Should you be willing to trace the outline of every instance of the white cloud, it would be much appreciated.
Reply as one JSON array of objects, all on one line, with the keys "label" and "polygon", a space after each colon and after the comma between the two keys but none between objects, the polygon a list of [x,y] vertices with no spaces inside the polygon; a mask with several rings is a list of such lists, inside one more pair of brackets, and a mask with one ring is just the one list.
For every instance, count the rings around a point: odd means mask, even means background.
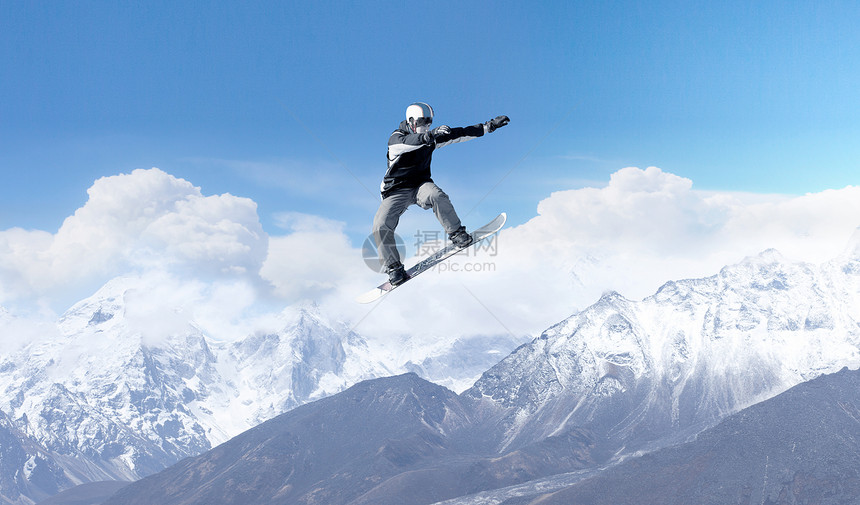
[{"label": "white cloud", "polygon": [[[667,280],[711,276],[723,266],[773,247],[789,258],[818,264],[839,255],[860,222],[860,188],[852,187],[798,196],[695,191],[692,181],[653,167],[645,169],[625,168],[613,174],[607,186],[557,192],[539,203],[537,216],[525,224],[501,231],[497,256],[455,257],[452,262],[460,272],[428,273],[395,293],[362,321],[361,329],[384,332],[386,327],[401,328],[403,333],[418,332],[435,333],[443,337],[457,334],[508,333],[535,333],[597,300],[602,293],[612,289],[632,299],[648,296]],[[469,266],[482,272],[464,271]]]},{"label": "white cloud", "polygon": [[251,200],[226,194],[206,197],[192,197],[177,201],[172,209],[151,222],[140,235],[141,240],[153,249],[164,252],[163,257],[181,263],[186,267],[197,264],[214,272],[246,274],[256,273],[265,257],[267,237],[259,223],[255,205]]},{"label": "white cloud", "polygon": [[763,195],[695,191],[691,181],[651,167],[645,170],[627,168],[614,173],[606,188],[589,188],[556,193],[538,205],[539,216],[517,230],[524,240],[540,240],[540,236],[554,236],[564,248],[594,257],[635,256],[662,262],[669,266],[676,260],[691,261],[700,269],[712,269],[768,248],[776,248],[789,257],[812,262],[825,261],[837,253],[860,222],[860,188],[852,187],[801,196]]},{"label": "white cloud", "polygon": [[267,306],[261,311],[257,309],[263,304],[254,285],[246,280],[238,279],[225,279],[207,280],[180,278],[167,272],[150,271],[140,276],[123,278],[117,283],[122,288],[125,316],[130,328],[140,333],[147,344],[154,345],[173,334],[188,333],[191,322],[203,329],[206,334],[220,340],[231,341],[245,336],[257,330],[272,329],[268,312],[276,309]]},{"label": "white cloud", "polygon": [[[132,273],[152,275],[150,293],[135,302],[141,320],[155,319],[146,315],[179,306],[193,319],[225,340],[240,335],[287,305],[308,299],[319,303],[324,311],[357,324],[358,331],[372,339],[392,342],[408,334],[424,341],[448,342],[460,336],[484,334],[533,334],[595,301],[604,291],[615,290],[632,299],[650,295],[667,280],[714,275],[721,267],[772,247],[790,258],[820,263],[838,255],[860,223],[860,188],[852,187],[799,196],[696,191],[692,181],[654,168],[624,168],[613,174],[605,187],[559,191],[538,204],[536,217],[519,226],[503,229],[494,250],[454,258],[446,264],[447,271],[431,271],[374,305],[359,305],[353,298],[384,280],[384,275],[371,271],[345,232],[347,223],[298,212],[280,213],[275,220],[284,231],[270,237],[262,230],[254,201],[227,195],[204,196],[190,183],[155,169],[99,179],[88,192],[89,200],[54,233],[16,229],[0,231],[0,301],[71,290],[80,299],[112,277]],[[404,217],[403,230],[432,229],[433,214],[413,209]],[[431,226],[410,227],[410,223],[427,221]]]},{"label": "white cloud", "polygon": [[61,334],[55,322],[51,318],[40,316],[18,317],[10,313],[0,306],[0,356],[4,353],[13,352],[24,345],[40,341],[60,338]]},{"label": "white cloud", "polygon": [[372,287],[373,278],[362,259],[360,250],[353,247],[344,231],[345,223],[299,213],[285,213],[276,217],[279,224],[291,231],[288,235],[270,237],[268,256],[259,274],[274,286],[276,294],[289,301],[304,300],[319,300],[323,298],[338,297],[338,293],[347,292],[350,287],[357,289],[362,280]]},{"label": "white cloud", "polygon": [[95,280],[104,282],[111,277],[133,271],[170,268],[178,272],[214,275],[256,275],[267,253],[267,236],[262,230],[253,200],[228,195],[205,196],[189,182],[154,168],[98,179],[88,191],[88,201],[64,222],[56,234],[16,229],[0,231],[0,281],[5,299],[47,296],[74,286],[87,286]]},{"label": "white cloud", "polygon": [[311,232],[342,233],[346,225],[344,222],[331,220],[323,217],[297,212],[281,212],[274,216],[276,224],[283,229],[293,232]]}]

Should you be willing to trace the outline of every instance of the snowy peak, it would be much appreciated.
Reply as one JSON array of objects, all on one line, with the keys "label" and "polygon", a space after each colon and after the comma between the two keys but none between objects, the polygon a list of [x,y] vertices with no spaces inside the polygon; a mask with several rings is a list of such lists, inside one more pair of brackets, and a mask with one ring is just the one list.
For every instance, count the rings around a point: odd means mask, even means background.
[{"label": "snowy peak", "polygon": [[830,263],[831,268],[840,270],[845,276],[853,277],[855,285],[860,282],[860,226],[853,234],[848,244],[841,254]]},{"label": "snowy peak", "polygon": [[390,374],[390,371],[372,357],[365,340],[349,328],[345,323],[331,320],[323,315],[317,306],[306,306],[282,312],[283,328],[276,332],[257,333],[231,344],[222,346],[223,362],[233,370],[228,373],[243,403],[257,405],[257,410],[245,421],[249,427],[303,403],[335,393],[361,380]]},{"label": "snowy peak", "polygon": [[851,237],[848,244],[843,252],[839,257],[842,258],[855,261],[860,261],[860,226],[854,232]]},{"label": "snowy peak", "polygon": [[[768,250],[707,278],[666,282],[654,295],[640,301],[631,301],[614,292],[606,293],[597,303],[557,324],[486,372],[465,395],[490,400],[501,409],[499,424],[505,429],[502,448],[524,443],[579,425],[605,431],[601,423],[626,419],[607,433],[611,436],[647,436],[652,439],[704,425],[808,379],[849,366],[860,366],[860,288],[857,274],[840,269],[788,261],[775,250]],[[628,438],[618,443],[632,443]]]},{"label": "snowy peak", "polygon": [[790,287],[788,283],[799,283],[808,282],[813,274],[810,266],[802,263],[790,263],[776,250],[771,249],[763,252],[759,255],[745,258],[741,263],[723,268],[718,276],[720,280],[728,290],[783,291]]},{"label": "snowy peak", "polygon": [[130,278],[117,278],[110,281],[88,298],[77,303],[64,313],[60,320],[60,326],[65,333],[79,332],[89,326],[99,325],[109,321],[118,315],[122,316],[124,312],[125,302],[124,298],[127,291],[134,289],[134,280]]},{"label": "snowy peak", "polygon": [[57,460],[63,461],[62,470],[71,483],[115,479],[134,480],[160,470],[185,457],[199,454],[266,420],[313,399],[336,393],[362,380],[391,373],[370,354],[365,341],[344,324],[324,317],[319,307],[309,306],[285,310],[280,330],[240,335],[232,342],[212,339],[188,314],[182,292],[163,295],[168,289],[143,283],[140,278],[116,278],[68,310],[56,325],[57,338],[44,338],[0,359],[0,411]]}]

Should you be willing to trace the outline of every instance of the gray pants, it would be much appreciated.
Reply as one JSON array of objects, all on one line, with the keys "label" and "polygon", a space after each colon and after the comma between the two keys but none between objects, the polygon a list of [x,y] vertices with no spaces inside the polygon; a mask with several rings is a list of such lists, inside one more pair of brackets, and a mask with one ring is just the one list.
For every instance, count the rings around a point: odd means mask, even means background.
[{"label": "gray pants", "polygon": [[397,250],[394,233],[401,216],[409,206],[416,204],[425,210],[432,208],[437,218],[449,235],[461,227],[461,222],[448,196],[435,183],[427,182],[416,188],[404,189],[391,194],[384,198],[375,216],[372,229],[381,259],[386,271],[392,266],[402,261]]}]

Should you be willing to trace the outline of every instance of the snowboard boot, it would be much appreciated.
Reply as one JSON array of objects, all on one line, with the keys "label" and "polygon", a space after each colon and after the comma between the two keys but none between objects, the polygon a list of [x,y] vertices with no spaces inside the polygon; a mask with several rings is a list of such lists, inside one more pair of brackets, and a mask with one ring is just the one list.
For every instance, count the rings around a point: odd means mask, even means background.
[{"label": "snowboard boot", "polygon": [[388,267],[389,282],[393,286],[397,286],[405,282],[409,277],[405,270],[403,265],[399,262],[397,262]]},{"label": "snowboard boot", "polygon": [[474,238],[467,232],[465,226],[462,226],[449,235],[449,239],[455,246],[459,248],[463,248],[471,244]]}]

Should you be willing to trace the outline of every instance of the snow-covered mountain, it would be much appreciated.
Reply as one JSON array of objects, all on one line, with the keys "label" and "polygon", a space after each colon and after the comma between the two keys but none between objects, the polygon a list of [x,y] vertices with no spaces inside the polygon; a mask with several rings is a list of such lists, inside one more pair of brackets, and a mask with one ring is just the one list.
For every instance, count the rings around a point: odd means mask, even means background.
[{"label": "snow-covered mountain", "polygon": [[828,263],[819,266],[789,261],[772,249],[728,267],[712,277],[665,283],[654,296],[633,302],[614,292],[605,294],[596,304],[546,330],[539,338],[520,348],[484,374],[465,395],[490,404],[496,413],[490,424],[502,427],[499,450],[514,448],[578,427],[588,426],[614,440],[618,449],[628,452],[668,437],[690,435],[734,412],[822,374],[860,366],[860,232],[845,253]]},{"label": "snow-covered mountain", "polygon": [[[459,434],[481,454],[543,454],[567,440],[599,441],[579,462],[614,454],[618,458],[684,439],[732,413],[827,372],[860,365],[860,231],[846,252],[828,264],[814,265],[789,261],[772,250],[725,268],[712,277],[669,282],[652,296],[635,302],[608,292],[597,303],[552,327],[485,372],[461,398],[476,409],[473,421]],[[51,469],[62,468],[62,477],[72,483],[103,479],[132,479],[155,472],[186,456],[198,454],[261,422],[301,404],[336,393],[361,380],[407,370],[463,381],[451,373],[491,358],[457,360],[466,351],[473,353],[475,343],[467,340],[430,350],[415,348],[399,353],[410,361],[398,366],[397,349],[385,349],[383,358],[345,324],[329,320],[313,306],[283,312],[279,331],[256,332],[234,342],[217,341],[180,313],[151,315],[128,311],[128,298],[136,296],[134,282],[119,278],[68,311],[59,323],[59,337],[34,342],[0,360],[0,409],[25,452],[28,475],[54,475]],[[512,342],[487,341],[492,349]],[[471,429],[477,438],[467,441]]]},{"label": "snow-covered mountain", "polygon": [[[10,430],[39,445],[45,456],[41,459],[27,458],[31,474],[38,475],[40,460],[48,473],[62,467],[55,483],[58,491],[75,483],[102,480],[133,480],[160,470],[185,457],[198,454],[274,416],[303,403],[332,394],[364,379],[392,374],[390,370],[370,356],[366,342],[344,324],[327,320],[314,305],[285,311],[281,316],[281,331],[254,334],[231,343],[213,340],[191,321],[141,321],[139,316],[128,312],[126,298],[135,294],[134,279],[112,280],[91,297],[75,305],[59,320],[59,337],[37,341],[0,360],[0,412],[5,413]],[[153,334],[152,327],[171,330],[163,334]],[[177,314],[161,315],[169,319]]]},{"label": "snow-covered mountain", "polygon": [[444,502],[436,505],[470,505],[523,504],[562,505],[586,503],[593,505],[652,505],[723,504],[856,503],[860,484],[860,425],[858,419],[860,400],[860,371],[843,370],[834,374],[828,374],[798,385],[775,397],[733,414],[716,426],[698,434],[695,440],[629,460],[599,472],[558,475],[540,481]]},{"label": "snow-covered mountain", "polygon": [[[517,490],[512,496],[542,495],[631,462],[632,468],[642,468],[640,454],[685,441],[698,433],[711,443],[694,445],[703,455],[694,461],[672,460],[670,470],[699,471],[710,459],[714,441],[755,433],[756,444],[778,423],[800,423],[794,433],[821,435],[809,410],[792,411],[819,404],[849,426],[856,426],[855,395],[798,403],[761,417],[738,432],[733,421],[714,431],[705,430],[733,413],[828,372],[860,364],[860,240],[836,260],[819,266],[789,261],[772,250],[727,267],[712,277],[666,283],[655,295],[635,302],[609,292],[592,306],[554,326],[488,370],[473,387],[457,397],[412,375],[369,381],[331,398],[304,406],[249,431],[218,448],[125,488],[106,503],[206,504],[216,495],[236,505],[323,502],[343,505],[414,503],[529,503],[497,494],[494,490]],[[774,434],[761,455],[773,447],[797,468],[805,491],[828,495],[844,467],[828,460],[826,478],[812,481],[788,441]],[[718,474],[754,480],[743,470],[745,447],[722,451],[734,458]],[[763,494],[775,496],[785,489],[799,489],[781,477],[768,484],[769,461],[765,458]],[[840,390],[850,393],[858,375],[845,372],[851,379]],[[815,453],[816,442],[805,441],[796,447]],[[839,457],[851,462],[857,458],[849,446]],[[381,412],[395,420],[393,424],[379,421]],[[858,440],[852,428],[849,443]],[[817,385],[800,390],[815,392]]]},{"label": "snow-covered mountain", "polygon": [[0,488],[3,492],[0,496],[0,503],[8,504],[31,503],[33,499],[38,500],[48,497],[73,484],[65,474],[63,469],[43,446],[20,431],[16,423],[9,419],[4,413],[0,412],[0,473]]},{"label": "snow-covered mountain", "polygon": [[[0,415],[8,416],[10,433],[22,436],[16,443],[35,448],[22,459],[17,456],[5,474],[21,474],[25,465],[39,465],[55,477],[47,492],[60,490],[78,483],[105,480],[134,480],[158,471],[185,457],[197,455],[275,416],[307,402],[329,396],[363,380],[409,370],[462,390],[519,343],[511,337],[480,337],[426,345],[408,338],[398,344],[371,348],[366,340],[344,323],[328,317],[313,303],[287,309],[277,315],[277,324],[267,320],[265,325],[278,330],[256,331],[230,342],[214,339],[180,308],[151,307],[151,297],[140,292],[152,287],[135,276],[111,280],[90,297],[72,306],[50,330],[50,336],[35,340],[0,358]],[[0,308],[0,325],[6,333],[16,331],[15,316]],[[19,493],[21,500],[45,496],[23,487]],[[17,492],[5,484],[0,474],[0,497]],[[16,335],[3,336],[21,342]]]}]

